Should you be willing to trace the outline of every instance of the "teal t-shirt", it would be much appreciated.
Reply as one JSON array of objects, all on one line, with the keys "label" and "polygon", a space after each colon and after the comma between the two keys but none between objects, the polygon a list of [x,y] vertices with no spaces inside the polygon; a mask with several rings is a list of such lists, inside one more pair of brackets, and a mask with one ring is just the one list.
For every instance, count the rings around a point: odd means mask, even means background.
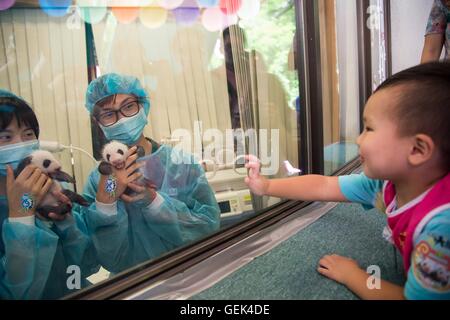
[{"label": "teal t-shirt", "polygon": [[[405,285],[404,294],[407,299],[450,299],[450,205],[445,207],[428,222],[414,241],[414,250],[411,257],[411,267],[408,272],[407,277],[407,281]],[[346,199],[353,202],[361,203],[365,209],[370,209],[375,207],[377,197],[382,191],[384,181],[371,179],[367,177],[363,174],[355,174],[339,177],[339,185],[342,192]]]}]

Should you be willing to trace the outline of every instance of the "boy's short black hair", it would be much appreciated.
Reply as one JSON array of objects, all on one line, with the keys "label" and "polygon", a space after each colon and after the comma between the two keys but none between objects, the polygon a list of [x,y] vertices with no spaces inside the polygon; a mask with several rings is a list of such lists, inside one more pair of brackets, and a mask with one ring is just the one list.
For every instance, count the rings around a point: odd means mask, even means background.
[{"label": "boy's short black hair", "polygon": [[18,122],[19,127],[28,126],[32,129],[38,139],[40,133],[39,126],[36,116],[34,112],[28,104],[23,100],[12,97],[8,97],[0,96],[0,131],[6,129],[10,125],[14,118],[16,118]]},{"label": "boy's short black hair", "polygon": [[399,126],[399,134],[403,135],[411,135],[422,133],[431,137],[443,156],[447,170],[450,170],[450,62],[433,62],[422,64],[402,71],[390,77],[379,86],[375,92],[385,89],[402,86],[393,115],[398,122]]}]

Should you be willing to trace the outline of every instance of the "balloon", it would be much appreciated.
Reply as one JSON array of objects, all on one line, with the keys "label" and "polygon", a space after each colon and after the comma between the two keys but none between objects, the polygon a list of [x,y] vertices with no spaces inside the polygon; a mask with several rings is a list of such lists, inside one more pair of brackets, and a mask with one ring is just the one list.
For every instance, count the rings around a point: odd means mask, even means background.
[{"label": "balloon", "polygon": [[222,29],[224,29],[229,26],[232,25],[237,24],[238,22],[238,16],[236,15],[223,15],[222,24]]},{"label": "balloon", "polygon": [[183,2],[183,0],[159,0],[158,2],[160,6],[166,9],[170,9],[168,10],[174,9],[180,6]]},{"label": "balloon", "polygon": [[105,16],[107,12],[106,0],[80,0],[77,2],[79,6],[81,18],[86,22],[91,24],[95,24],[101,21]]},{"label": "balloon", "polygon": [[223,24],[223,15],[222,11],[218,8],[208,8],[204,10],[201,20],[203,25],[207,30],[212,32],[217,31],[221,29]]},{"label": "balloon", "polygon": [[13,6],[15,2],[15,0],[1,0],[0,3],[0,11],[5,10]]},{"label": "balloon", "polygon": [[242,4],[237,13],[240,18],[243,19],[249,19],[253,18],[257,16],[260,10],[260,0],[246,0],[242,2]]},{"label": "balloon", "polygon": [[67,10],[70,5],[71,5],[72,1],[70,0],[39,0],[39,3],[43,11],[49,15],[50,16],[56,17],[60,17],[64,16],[68,13]]},{"label": "balloon", "polygon": [[151,7],[145,7],[141,9],[140,16],[140,20],[142,24],[151,29],[154,29],[159,27],[164,24],[167,19],[168,13],[166,9],[162,8],[155,7],[149,6]]},{"label": "balloon", "polygon": [[231,15],[237,13],[237,12],[241,6],[242,0],[220,0],[220,8],[224,14]]},{"label": "balloon", "polygon": [[187,26],[192,25],[197,19],[200,15],[200,11],[199,8],[191,7],[179,7],[181,8],[177,8],[172,11],[178,24]]},{"label": "balloon", "polygon": [[219,0],[197,0],[198,3],[200,7],[203,7],[208,8],[217,6],[219,4]]},{"label": "balloon", "polygon": [[112,7],[112,12],[118,21],[122,23],[127,24],[133,22],[139,15],[140,8],[138,7]]}]

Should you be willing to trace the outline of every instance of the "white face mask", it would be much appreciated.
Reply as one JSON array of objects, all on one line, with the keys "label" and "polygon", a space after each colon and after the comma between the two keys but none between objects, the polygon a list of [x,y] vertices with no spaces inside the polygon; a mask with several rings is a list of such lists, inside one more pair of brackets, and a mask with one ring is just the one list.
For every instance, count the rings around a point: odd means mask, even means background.
[{"label": "white face mask", "polygon": [[34,140],[32,141],[22,142],[14,144],[2,146],[0,148],[0,176],[6,176],[6,166],[9,165],[11,166],[13,170],[16,170],[20,162],[21,161],[28,156],[35,150],[39,149],[39,140]]}]

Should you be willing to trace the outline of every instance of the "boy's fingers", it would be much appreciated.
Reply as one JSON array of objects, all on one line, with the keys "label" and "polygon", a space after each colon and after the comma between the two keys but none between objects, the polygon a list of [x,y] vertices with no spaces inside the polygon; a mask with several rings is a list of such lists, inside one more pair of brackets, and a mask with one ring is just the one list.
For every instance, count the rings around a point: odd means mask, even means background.
[{"label": "boy's fingers", "polygon": [[246,163],[246,168],[250,170],[249,171],[248,176],[252,178],[258,178],[259,176],[259,165],[257,164],[252,164],[248,163],[247,165]]},{"label": "boy's fingers", "polygon": [[329,277],[330,271],[330,270],[321,266],[320,265],[317,269],[318,272],[323,275]]},{"label": "boy's fingers", "polygon": [[250,154],[251,155],[245,155],[244,159],[245,158],[246,161],[247,159],[248,163],[259,163],[259,159],[255,156]]}]

